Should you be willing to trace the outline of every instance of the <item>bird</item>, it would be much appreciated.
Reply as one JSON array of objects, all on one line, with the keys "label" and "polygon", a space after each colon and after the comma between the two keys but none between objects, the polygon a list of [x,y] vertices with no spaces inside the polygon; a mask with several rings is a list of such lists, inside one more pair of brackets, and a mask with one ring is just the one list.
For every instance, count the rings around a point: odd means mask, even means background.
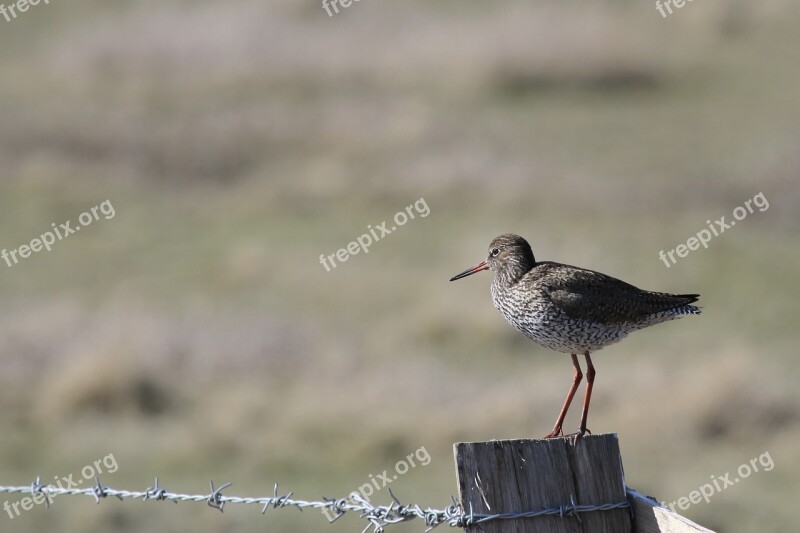
[{"label": "bird", "polygon": [[[541,346],[571,355],[574,371],[572,383],[552,430],[543,438],[573,437],[575,442],[588,432],[587,419],[596,372],[590,354],[621,340],[630,333],[656,324],[690,315],[700,315],[702,307],[691,305],[699,299],[700,294],[673,294],[643,290],[606,274],[570,265],[548,261],[536,261],[530,244],[521,236],[514,234],[503,234],[491,240],[487,259],[450,278],[452,282],[484,270],[494,271],[491,293],[494,306],[511,325]],[[587,366],[585,394],[579,429],[576,433],[564,435],[562,427],[567,412],[583,376],[577,354],[583,354]]]}]

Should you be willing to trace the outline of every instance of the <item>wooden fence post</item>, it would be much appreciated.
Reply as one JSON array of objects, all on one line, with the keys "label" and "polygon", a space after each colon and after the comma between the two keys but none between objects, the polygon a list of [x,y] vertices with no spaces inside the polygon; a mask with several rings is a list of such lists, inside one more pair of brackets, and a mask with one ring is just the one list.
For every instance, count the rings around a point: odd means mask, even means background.
[{"label": "wooden fence post", "polygon": [[[599,505],[626,501],[626,492],[619,447],[616,434],[584,436],[576,446],[566,439],[534,440],[513,440],[454,444],[460,499],[464,510],[476,514],[489,514],[531,511],[569,505]],[[466,528],[467,531],[495,532],[536,533],[625,533],[631,531],[630,509],[620,509],[580,513],[578,517],[543,516],[532,518],[497,520]]]},{"label": "wooden fence post", "polygon": [[[465,531],[489,533],[599,533],[712,532],[660,506],[656,503],[626,488],[617,434],[585,435],[576,446],[568,439],[530,440],[512,440],[468,443],[456,443],[454,447],[460,503],[465,513],[479,515],[532,512],[544,510],[562,511],[564,516],[552,515],[494,520],[466,527]],[[575,506],[621,505],[627,502],[630,506],[574,513],[569,512]],[[632,522],[632,510],[637,516]]]}]

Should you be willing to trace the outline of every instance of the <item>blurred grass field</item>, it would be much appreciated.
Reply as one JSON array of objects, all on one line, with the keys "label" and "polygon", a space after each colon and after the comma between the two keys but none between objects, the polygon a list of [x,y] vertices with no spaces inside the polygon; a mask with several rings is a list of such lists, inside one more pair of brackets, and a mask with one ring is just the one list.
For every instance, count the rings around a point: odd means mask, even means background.
[{"label": "blurred grass field", "polygon": [[[568,357],[541,349],[510,328],[491,305],[488,274],[450,285],[446,279],[485,257],[487,243],[499,233],[516,232],[530,240],[537,258],[585,266],[653,290],[701,293],[704,314],[641,332],[595,356],[598,374],[589,426],[596,432],[619,432],[628,485],[668,503],[767,451],[776,464],[682,513],[704,526],[722,531],[790,531],[797,525],[791,507],[800,494],[800,364],[796,355],[800,256],[800,62],[800,6],[788,0],[693,2],[664,20],[649,2],[358,2],[330,19],[316,1],[50,3],[0,26],[0,248],[13,249],[108,198],[117,212],[10,268],[1,262],[0,485],[18,485],[70,474],[113,452],[120,469],[102,478],[109,486],[144,489],[159,475],[163,486],[177,492],[202,493],[210,480],[235,483],[226,494],[271,495],[273,482],[305,499],[344,495],[424,445],[431,464],[414,468],[390,486],[401,500],[444,508],[456,491],[452,442],[538,436],[548,432],[572,377]],[[0,513],[2,531],[360,531],[364,525],[351,516],[329,526],[321,513],[231,508],[222,515],[200,506],[60,498],[48,512],[38,507],[12,519]],[[657,258],[762,191],[770,209],[755,213],[669,269]],[[327,273],[318,261],[422,197],[431,210]],[[397,531],[422,531],[423,523],[395,527]],[[372,500],[388,503],[384,490]]]}]

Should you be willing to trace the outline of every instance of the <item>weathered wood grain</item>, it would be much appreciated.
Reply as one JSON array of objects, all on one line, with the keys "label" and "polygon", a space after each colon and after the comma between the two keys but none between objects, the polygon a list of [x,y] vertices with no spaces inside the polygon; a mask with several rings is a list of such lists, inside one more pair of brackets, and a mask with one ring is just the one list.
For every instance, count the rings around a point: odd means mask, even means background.
[{"label": "weathered wood grain", "polygon": [[696,524],[684,517],[677,514],[653,500],[631,489],[628,489],[628,499],[634,510],[634,533],[714,533],[713,531]]},{"label": "weathered wood grain", "polygon": [[[575,447],[569,439],[495,441],[470,443],[458,443],[454,446],[459,492],[463,509],[479,514],[530,511],[570,504],[572,500],[579,505],[611,503],[625,500],[625,487],[618,443],[616,434],[585,436]],[[552,516],[496,521],[469,527],[468,531],[492,533],[499,532],[528,533],[570,533],[601,532],[626,533],[631,531],[630,512],[626,509],[581,513],[580,518]]]},{"label": "weathered wood grain", "polygon": [[511,440],[454,444],[458,487],[462,509],[478,514],[517,513],[558,507],[574,503],[578,505],[597,505],[629,501],[631,508],[587,512],[574,516],[543,516],[492,521],[467,527],[470,532],[507,533],[714,533],[661,506],[654,500],[626,488],[617,434],[586,435],[576,445],[567,439],[533,440]]}]

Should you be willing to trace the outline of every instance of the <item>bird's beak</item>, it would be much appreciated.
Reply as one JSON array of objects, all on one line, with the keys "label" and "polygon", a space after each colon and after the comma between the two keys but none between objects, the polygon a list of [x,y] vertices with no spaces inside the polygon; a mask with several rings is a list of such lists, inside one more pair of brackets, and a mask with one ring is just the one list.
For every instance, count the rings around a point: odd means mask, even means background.
[{"label": "bird's beak", "polygon": [[487,261],[484,261],[451,278],[450,281],[454,281],[468,276],[480,271],[484,270],[488,270],[490,268]]}]

